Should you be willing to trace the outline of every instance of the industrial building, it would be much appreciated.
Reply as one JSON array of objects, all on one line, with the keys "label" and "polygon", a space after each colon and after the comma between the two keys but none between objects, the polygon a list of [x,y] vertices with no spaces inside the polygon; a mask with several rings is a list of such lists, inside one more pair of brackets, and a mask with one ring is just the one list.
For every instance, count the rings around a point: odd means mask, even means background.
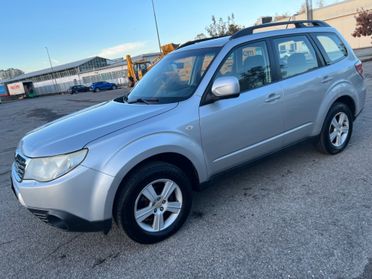
[{"label": "industrial building", "polygon": [[[91,83],[101,81],[106,81],[115,83],[119,85],[123,85],[127,83],[127,62],[121,59],[112,60],[96,56],[96,57],[89,58],[61,65],[56,66],[33,72],[23,74],[11,79],[1,81],[7,90],[7,92],[0,92],[0,95],[12,95],[27,94],[31,89],[38,95],[51,94],[55,93],[66,92],[71,86],[79,84],[89,86]],[[146,61],[153,62],[159,55],[159,53],[152,53],[141,55],[131,58],[135,61]]]}]

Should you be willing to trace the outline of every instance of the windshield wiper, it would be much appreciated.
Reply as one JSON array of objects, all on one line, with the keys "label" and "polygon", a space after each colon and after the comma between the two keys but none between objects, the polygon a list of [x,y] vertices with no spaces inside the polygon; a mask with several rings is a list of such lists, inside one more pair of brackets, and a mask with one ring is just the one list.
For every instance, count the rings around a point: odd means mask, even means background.
[{"label": "windshield wiper", "polygon": [[140,98],[130,101],[129,100],[127,101],[129,104],[136,103],[143,103],[147,104],[158,103],[159,101],[159,99],[155,98]]}]

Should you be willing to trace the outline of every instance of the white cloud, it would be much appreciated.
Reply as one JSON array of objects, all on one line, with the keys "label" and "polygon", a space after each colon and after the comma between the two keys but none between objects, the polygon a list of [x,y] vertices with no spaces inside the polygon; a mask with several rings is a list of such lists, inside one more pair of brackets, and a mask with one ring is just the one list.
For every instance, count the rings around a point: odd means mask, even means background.
[{"label": "white cloud", "polygon": [[127,54],[136,54],[140,53],[145,49],[146,43],[147,42],[128,42],[130,43],[125,43],[111,47],[103,49],[99,52],[98,56],[100,56],[106,58],[117,58],[123,56]]}]

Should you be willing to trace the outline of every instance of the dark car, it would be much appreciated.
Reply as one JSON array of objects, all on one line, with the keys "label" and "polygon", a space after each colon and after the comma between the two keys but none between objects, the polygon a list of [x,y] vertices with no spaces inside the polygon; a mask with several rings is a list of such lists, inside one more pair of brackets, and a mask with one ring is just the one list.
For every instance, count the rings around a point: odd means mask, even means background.
[{"label": "dark car", "polygon": [[90,85],[90,90],[94,92],[97,92],[103,90],[113,90],[117,89],[117,85],[115,83],[105,82],[94,82],[96,83],[92,83],[91,87]]},{"label": "dark car", "polygon": [[87,92],[89,91],[89,87],[82,85],[77,85],[70,87],[68,91],[71,95],[72,94],[80,92]]}]

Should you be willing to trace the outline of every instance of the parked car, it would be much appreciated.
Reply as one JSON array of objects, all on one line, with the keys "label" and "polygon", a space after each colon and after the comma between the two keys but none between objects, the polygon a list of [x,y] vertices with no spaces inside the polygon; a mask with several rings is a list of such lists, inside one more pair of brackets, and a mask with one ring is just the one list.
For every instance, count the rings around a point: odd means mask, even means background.
[{"label": "parked car", "polygon": [[[363,109],[366,92],[362,65],[348,44],[335,29],[320,21],[294,21],[255,26],[244,29],[231,36],[186,43],[162,59],[134,88],[128,96],[97,105],[48,124],[27,134],[18,145],[12,170],[12,187],[20,203],[44,221],[59,228],[76,231],[109,231],[113,219],[133,240],[143,243],[153,243],[163,240],[177,231],[185,221],[190,211],[192,200],[192,190],[199,189],[219,173],[267,155],[308,138],[315,138],[319,149],[324,153],[336,154],[347,148],[353,129],[353,122]],[[296,44],[296,50],[287,57],[285,63],[281,65],[280,49],[289,44]],[[253,33],[257,28],[292,24],[296,28]]]},{"label": "parked car", "polygon": [[104,90],[113,90],[117,89],[117,85],[115,83],[105,82],[94,82],[96,83],[92,83],[91,87],[90,85],[90,90],[94,92],[98,92]]},{"label": "parked car", "polygon": [[74,94],[80,92],[87,92],[89,91],[89,87],[82,85],[74,85],[76,86],[71,86],[68,91],[70,94]]}]

